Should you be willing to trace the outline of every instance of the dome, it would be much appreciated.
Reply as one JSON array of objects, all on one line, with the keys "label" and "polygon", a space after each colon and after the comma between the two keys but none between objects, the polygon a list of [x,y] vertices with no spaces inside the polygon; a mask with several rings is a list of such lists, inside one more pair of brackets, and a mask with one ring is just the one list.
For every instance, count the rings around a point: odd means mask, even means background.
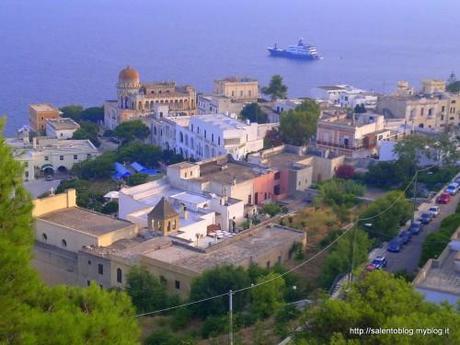
[{"label": "dome", "polygon": [[127,66],[127,67],[121,70],[119,74],[119,81],[122,82],[133,82],[138,83],[140,79],[140,77],[138,71],[134,69],[129,66]]}]

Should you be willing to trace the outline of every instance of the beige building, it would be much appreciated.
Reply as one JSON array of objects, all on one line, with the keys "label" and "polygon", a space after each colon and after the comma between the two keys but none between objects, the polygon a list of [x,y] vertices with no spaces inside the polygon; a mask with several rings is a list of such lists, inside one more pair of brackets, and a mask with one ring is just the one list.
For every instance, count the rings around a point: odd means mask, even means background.
[{"label": "beige building", "polygon": [[230,77],[214,81],[214,93],[219,96],[224,96],[229,98],[234,101],[256,102],[259,97],[259,88],[258,81],[253,79],[247,78]]},{"label": "beige building", "polygon": [[69,118],[58,118],[56,119],[48,119],[46,122],[46,136],[50,138],[63,139],[71,139],[75,131],[77,131],[81,126],[73,120]]},{"label": "beige building", "polygon": [[32,130],[38,133],[43,134],[45,133],[46,125],[46,121],[49,119],[56,119],[60,117],[60,110],[50,104],[33,104],[29,106],[29,125]]},{"label": "beige building", "polygon": [[119,73],[119,77],[117,85],[117,100],[106,101],[104,105],[104,124],[106,128],[113,129],[121,123],[127,121],[146,117],[152,114],[156,106],[161,105],[168,105],[170,115],[192,115],[196,113],[196,91],[191,85],[179,86],[173,81],[152,83],[141,83],[139,73],[134,69],[128,66]]},{"label": "beige building", "polygon": [[99,155],[98,149],[92,144],[90,140],[60,140],[55,138],[41,137],[34,137],[30,143],[27,136],[21,139],[17,138],[7,138],[6,143],[11,147],[14,158],[24,164],[24,181],[33,180],[44,175],[52,175],[57,172],[65,172],[70,170],[75,164]]},{"label": "beige building", "polygon": [[199,94],[197,100],[197,113],[202,115],[207,114],[240,114],[240,113],[244,106],[244,102],[238,102],[231,99],[230,97],[213,95],[207,95]]},{"label": "beige building", "polygon": [[429,259],[418,273],[413,283],[415,289],[424,295],[426,300],[436,303],[447,302],[453,305],[457,305],[460,300],[460,227],[451,238],[450,242],[443,252],[436,258]]},{"label": "beige building", "polygon": [[338,155],[343,155],[354,158],[363,158],[372,156],[378,152],[378,141],[387,141],[394,138],[396,133],[391,130],[386,128],[384,116],[375,114],[365,113],[367,114],[353,114],[351,117],[345,114],[322,119],[318,122],[316,138],[317,147],[323,150],[328,150]]},{"label": "beige building", "polygon": [[213,242],[211,237],[207,246],[201,247],[193,246],[172,236],[159,236],[149,231],[139,231],[137,226],[128,222],[82,209],[77,207],[75,190],[70,190],[65,193],[34,201],[34,210],[36,243],[33,263],[47,284],[66,284],[86,286],[94,282],[105,288],[121,288],[125,286],[129,269],[135,265],[142,265],[165,284],[169,290],[185,297],[189,294],[192,280],[207,270],[226,264],[247,267],[251,264],[257,264],[263,267],[270,267],[278,263],[283,263],[290,259],[294,244],[306,245],[306,233],[286,227],[270,224],[262,224],[219,241]]},{"label": "beige building", "polygon": [[[62,284],[87,285],[86,281],[81,284],[78,267],[78,254],[84,247],[106,247],[122,239],[136,237],[138,228],[133,224],[84,209],[78,207],[76,203],[76,192],[73,188],[65,193],[51,196],[46,198],[34,200],[34,207],[33,212],[35,237],[36,241],[35,252],[33,263],[47,284]],[[105,287],[109,287],[104,281],[107,269],[99,264],[94,266],[97,274],[92,279]],[[88,267],[93,263],[87,262]]]},{"label": "beige building", "polygon": [[382,114],[387,118],[396,118],[403,119],[406,125],[414,131],[437,132],[445,132],[454,127],[460,126],[460,109],[459,105],[460,99],[460,95],[445,92],[445,82],[438,80],[424,80],[423,87],[420,93],[416,93],[414,88],[410,87],[408,83],[403,81],[399,82],[398,87],[394,95],[380,96],[377,105],[377,112]]}]

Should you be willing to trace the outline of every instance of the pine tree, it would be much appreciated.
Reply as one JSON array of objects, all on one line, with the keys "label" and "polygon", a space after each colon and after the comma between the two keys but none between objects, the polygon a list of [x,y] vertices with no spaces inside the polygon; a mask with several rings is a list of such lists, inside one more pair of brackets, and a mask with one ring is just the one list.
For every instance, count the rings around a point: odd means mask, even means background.
[{"label": "pine tree", "polygon": [[[138,344],[139,330],[134,315],[134,309],[128,296],[121,292],[107,292],[94,285],[87,289],[65,286],[50,288],[43,285],[30,265],[34,237],[32,229],[32,203],[29,195],[22,185],[23,170],[20,163],[14,160],[4,138],[0,134],[0,310],[0,344],[122,344],[131,345]],[[0,133],[3,129],[4,120],[0,120]]]}]

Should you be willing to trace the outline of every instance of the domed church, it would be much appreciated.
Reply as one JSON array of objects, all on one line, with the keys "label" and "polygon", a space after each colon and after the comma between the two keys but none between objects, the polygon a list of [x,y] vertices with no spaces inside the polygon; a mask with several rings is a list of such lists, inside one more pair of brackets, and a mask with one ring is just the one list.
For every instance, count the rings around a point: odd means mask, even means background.
[{"label": "domed church", "polygon": [[113,129],[121,123],[127,121],[148,116],[152,114],[156,105],[164,105],[168,106],[170,115],[192,115],[196,113],[196,92],[195,88],[189,85],[179,86],[173,81],[169,81],[150,83],[141,83],[139,72],[130,66],[128,66],[119,72],[117,87],[117,100],[107,100],[104,105],[104,124],[107,129]]}]

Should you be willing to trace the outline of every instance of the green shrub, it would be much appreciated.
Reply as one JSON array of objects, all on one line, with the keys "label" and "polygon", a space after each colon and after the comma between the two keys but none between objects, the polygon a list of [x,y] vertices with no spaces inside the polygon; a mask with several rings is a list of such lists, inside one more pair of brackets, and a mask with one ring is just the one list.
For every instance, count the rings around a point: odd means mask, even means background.
[{"label": "green shrub", "polygon": [[226,316],[209,316],[205,321],[202,326],[201,331],[201,336],[206,339],[210,337],[214,337],[218,335],[223,333],[227,328],[228,321]]}]

